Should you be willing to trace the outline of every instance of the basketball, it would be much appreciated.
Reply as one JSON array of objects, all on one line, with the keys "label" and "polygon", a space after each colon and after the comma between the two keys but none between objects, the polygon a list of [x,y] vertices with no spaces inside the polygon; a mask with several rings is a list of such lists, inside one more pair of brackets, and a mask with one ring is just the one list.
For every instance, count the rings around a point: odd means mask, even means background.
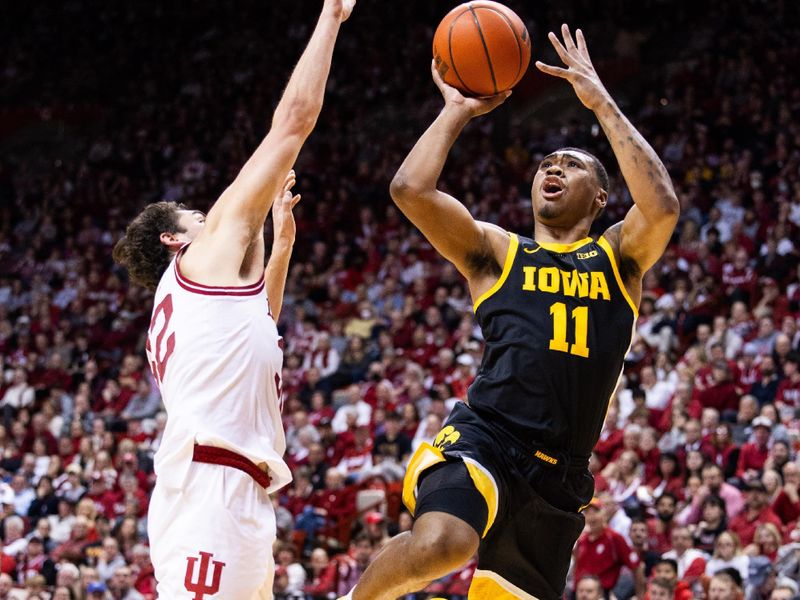
[{"label": "basketball", "polygon": [[448,13],[440,23],[435,33],[433,43],[433,54],[437,70],[444,81],[469,96],[490,96],[513,88],[525,74],[531,58],[531,41],[524,23],[516,13],[500,3],[487,0],[478,0],[462,4]]}]

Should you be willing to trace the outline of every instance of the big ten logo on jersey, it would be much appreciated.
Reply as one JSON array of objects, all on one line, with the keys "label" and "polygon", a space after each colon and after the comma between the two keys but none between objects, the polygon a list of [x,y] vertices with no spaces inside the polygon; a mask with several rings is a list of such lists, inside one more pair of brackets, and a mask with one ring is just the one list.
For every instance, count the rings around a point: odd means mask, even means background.
[{"label": "big ten logo on jersey", "polygon": [[174,350],[176,341],[174,332],[167,333],[173,310],[172,294],[167,294],[154,310],[147,336],[146,347],[152,373],[160,385],[163,380],[168,361]]},{"label": "big ten logo on jersey", "polygon": [[553,267],[523,266],[524,278],[522,289],[525,291],[561,294],[572,297],[611,300],[609,288],[604,272],[598,271],[580,272],[576,270],[566,271]]}]

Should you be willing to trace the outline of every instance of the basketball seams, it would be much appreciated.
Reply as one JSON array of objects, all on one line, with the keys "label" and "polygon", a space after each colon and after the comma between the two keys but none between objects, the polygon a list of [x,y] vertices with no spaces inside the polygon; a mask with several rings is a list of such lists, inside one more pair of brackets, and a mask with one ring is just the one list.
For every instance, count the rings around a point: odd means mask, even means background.
[{"label": "basketball seams", "polygon": [[519,54],[519,58],[518,69],[512,85],[515,85],[519,80],[520,74],[523,64],[523,49],[519,39],[519,35],[508,16],[501,11],[488,6],[481,6],[481,8],[492,11],[501,16],[509,27],[511,31],[518,48]]},{"label": "basketball seams", "polygon": [[456,66],[452,48],[452,35],[454,27],[459,18],[471,10],[470,9],[466,9],[454,17],[450,24],[448,32],[448,40],[447,47],[450,57],[450,62],[456,76],[466,91],[471,94],[477,95],[464,81],[461,77]]},{"label": "basketball seams", "polygon": [[[492,62],[480,22],[477,13],[470,2],[467,6],[473,17],[481,42],[483,46],[492,81],[494,88],[494,94],[498,93],[497,83]],[[483,6],[478,8],[484,8]]]}]

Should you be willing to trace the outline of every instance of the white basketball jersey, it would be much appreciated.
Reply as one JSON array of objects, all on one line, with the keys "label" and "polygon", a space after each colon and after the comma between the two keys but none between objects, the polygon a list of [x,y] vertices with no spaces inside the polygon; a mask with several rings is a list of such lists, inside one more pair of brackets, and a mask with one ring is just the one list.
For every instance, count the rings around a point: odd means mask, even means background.
[{"label": "white basketball jersey", "polygon": [[157,288],[147,342],[148,361],[161,390],[168,417],[163,440],[155,456],[155,471],[160,485],[178,489],[183,487],[191,462],[195,443],[227,448],[246,457],[255,463],[268,463],[271,480],[269,492],[275,491],[291,481],[291,474],[283,459],[285,440],[281,417],[281,384],[282,350],[276,325],[270,314],[263,279],[254,285],[239,287],[215,287],[198,284],[181,275],[179,263],[183,248],[165,271]]}]

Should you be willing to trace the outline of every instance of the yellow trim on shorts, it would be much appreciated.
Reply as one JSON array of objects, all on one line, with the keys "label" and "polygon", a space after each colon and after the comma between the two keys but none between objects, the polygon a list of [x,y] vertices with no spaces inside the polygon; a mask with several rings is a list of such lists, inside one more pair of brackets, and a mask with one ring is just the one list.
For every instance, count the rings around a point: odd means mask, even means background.
[{"label": "yellow trim on shorts", "polygon": [[635,318],[638,318],[638,308],[631,298],[621,278],[616,260],[614,256],[614,252],[609,243],[602,235],[598,240],[598,245],[605,251],[609,258],[616,281],[624,297],[632,309]]},{"label": "yellow trim on shorts", "polygon": [[502,286],[505,282],[509,274],[515,258],[519,244],[518,236],[512,232],[510,235],[509,247],[506,256],[503,269],[500,277],[490,289],[485,292],[474,302],[473,309],[476,312],[481,303],[496,293]]},{"label": "yellow trim on shorts", "polygon": [[410,459],[403,482],[403,487],[402,498],[404,503],[413,516],[416,508],[416,489],[419,478],[423,471],[433,466],[446,460],[441,451],[424,441]]},{"label": "yellow trim on shorts", "polygon": [[468,600],[539,600],[528,593],[509,582],[496,573],[486,570],[476,569],[468,594]]},{"label": "yellow trim on shorts", "polygon": [[546,250],[561,253],[566,253],[574,251],[592,242],[593,241],[591,237],[587,237],[569,244],[562,243],[542,242],[535,240],[537,244]]},{"label": "yellow trim on shorts", "polygon": [[481,537],[484,538],[487,534],[495,521],[497,516],[499,494],[498,487],[491,473],[476,461],[467,457],[461,457],[476,488],[481,494],[486,502],[487,506],[487,520],[485,528]]}]

